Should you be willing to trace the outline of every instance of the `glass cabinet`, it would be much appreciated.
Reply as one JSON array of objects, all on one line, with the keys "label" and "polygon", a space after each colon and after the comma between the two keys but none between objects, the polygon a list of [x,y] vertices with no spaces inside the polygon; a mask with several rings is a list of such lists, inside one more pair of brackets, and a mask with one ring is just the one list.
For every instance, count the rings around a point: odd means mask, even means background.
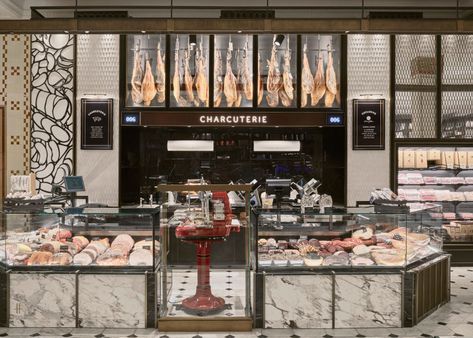
[{"label": "glass cabinet", "polygon": [[202,329],[215,330],[216,325],[225,325],[226,330],[236,324],[235,329],[251,329],[251,317],[250,252],[251,228],[248,218],[249,185],[210,185],[158,185],[161,196],[160,227],[162,243],[160,276],[161,274],[160,311],[158,321],[160,329],[165,331],[179,329],[187,321],[199,321]]}]

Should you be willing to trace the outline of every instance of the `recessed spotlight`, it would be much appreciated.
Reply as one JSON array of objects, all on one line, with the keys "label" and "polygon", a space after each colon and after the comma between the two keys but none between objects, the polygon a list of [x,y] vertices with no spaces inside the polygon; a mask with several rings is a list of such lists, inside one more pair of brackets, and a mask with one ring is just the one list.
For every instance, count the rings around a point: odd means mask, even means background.
[{"label": "recessed spotlight", "polygon": [[238,30],[237,33],[242,33],[242,30]]},{"label": "recessed spotlight", "polygon": [[282,46],[281,45],[284,40],[284,35],[280,34],[278,34],[274,42],[274,45],[278,46]]},{"label": "recessed spotlight", "polygon": [[65,30],[64,32],[65,34],[69,34],[69,31]]},{"label": "recessed spotlight", "polygon": [[146,34],[146,31],[144,30],[141,31],[142,34]]},{"label": "recessed spotlight", "polygon": [[89,34],[91,32],[87,30],[86,29],[85,34]]},{"label": "recessed spotlight", "polygon": [[347,34],[351,31],[348,30],[344,32],[346,33],[344,34]]}]

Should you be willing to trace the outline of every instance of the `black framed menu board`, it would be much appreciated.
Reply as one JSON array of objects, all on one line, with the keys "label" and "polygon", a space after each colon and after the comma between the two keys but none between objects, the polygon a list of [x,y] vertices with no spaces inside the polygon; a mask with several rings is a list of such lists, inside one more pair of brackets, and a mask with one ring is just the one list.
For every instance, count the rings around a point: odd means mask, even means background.
[{"label": "black framed menu board", "polygon": [[90,150],[109,150],[113,149],[113,99],[109,98],[101,99],[95,99],[81,98],[81,149]]},{"label": "black framed menu board", "polygon": [[353,150],[385,150],[385,99],[353,99]]}]

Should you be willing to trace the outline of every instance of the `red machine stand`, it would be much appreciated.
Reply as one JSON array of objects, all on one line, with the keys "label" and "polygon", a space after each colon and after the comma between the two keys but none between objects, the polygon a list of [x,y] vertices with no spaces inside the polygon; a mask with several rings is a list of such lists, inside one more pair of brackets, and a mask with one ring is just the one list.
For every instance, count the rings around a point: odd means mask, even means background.
[{"label": "red machine stand", "polygon": [[182,308],[185,312],[202,316],[218,313],[225,308],[225,302],[223,298],[214,296],[211,291],[210,280],[210,263],[211,241],[207,240],[200,241],[195,241],[197,258],[197,286],[195,295],[187,298],[182,301]]},{"label": "red machine stand", "polygon": [[177,226],[176,231],[176,237],[184,241],[192,243],[196,245],[197,266],[197,280],[196,293],[192,296],[185,299],[181,303],[183,311],[187,313],[202,316],[215,314],[221,311],[225,308],[225,302],[223,298],[215,296],[211,293],[210,278],[210,269],[211,243],[217,241],[223,241],[229,236],[231,231],[239,232],[239,226],[232,226],[232,219],[233,217],[227,195],[226,193],[214,192],[213,199],[218,199],[223,200],[225,207],[225,220],[212,221],[212,227],[198,227],[194,225]]}]

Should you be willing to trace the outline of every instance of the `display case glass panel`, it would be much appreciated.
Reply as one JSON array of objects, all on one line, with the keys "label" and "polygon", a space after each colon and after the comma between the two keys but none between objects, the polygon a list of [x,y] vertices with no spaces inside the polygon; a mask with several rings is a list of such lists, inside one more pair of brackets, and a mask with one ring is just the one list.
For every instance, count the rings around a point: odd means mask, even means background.
[{"label": "display case glass panel", "polygon": [[170,36],[171,42],[170,51],[171,75],[170,102],[171,107],[209,107],[209,35],[199,35],[175,34]]},{"label": "display case glass panel", "polygon": [[166,45],[166,35],[162,34],[138,34],[134,35],[127,35],[126,52],[126,94],[125,105],[128,107],[165,107],[166,91],[165,87],[166,81],[166,69],[165,65]]},{"label": "display case glass panel", "polygon": [[0,241],[0,255],[1,263],[11,268],[22,267],[28,269],[35,269],[40,267],[48,270],[63,269],[107,269],[111,268],[130,269],[152,269],[156,266],[160,245],[156,237],[154,241],[154,222],[156,218],[153,213],[141,212],[126,212],[122,210],[113,208],[101,209],[86,209],[72,208],[63,213],[45,213],[25,214],[3,213],[2,217],[5,230]]},{"label": "display case glass panel", "polygon": [[264,35],[258,35],[258,65],[257,82],[258,86],[257,91],[257,99],[258,107],[271,108],[297,108],[297,35],[293,34],[276,34],[272,35],[266,34]]},{"label": "display case glass panel", "polygon": [[160,185],[161,199],[160,227],[163,245],[162,250],[160,306],[160,320],[183,320],[193,318],[205,319],[233,320],[240,318],[249,318],[251,313],[250,300],[250,224],[248,220],[248,201],[250,186],[246,185]]},{"label": "display case glass panel", "polygon": [[310,269],[371,268],[401,268],[441,251],[442,245],[441,228],[439,224],[425,223],[421,212],[415,214],[395,213],[375,213],[369,208],[355,208],[322,214],[315,211],[302,214],[299,208],[254,208],[253,213],[258,241],[257,246],[258,270]]},{"label": "display case glass panel", "polygon": [[214,107],[253,107],[253,35],[231,34],[226,35],[215,35],[214,70]]},{"label": "display case glass panel", "polygon": [[341,86],[340,82],[341,40],[340,35],[315,35],[301,35],[301,49],[300,53],[301,61],[301,108],[340,108],[341,97],[340,94]]}]

